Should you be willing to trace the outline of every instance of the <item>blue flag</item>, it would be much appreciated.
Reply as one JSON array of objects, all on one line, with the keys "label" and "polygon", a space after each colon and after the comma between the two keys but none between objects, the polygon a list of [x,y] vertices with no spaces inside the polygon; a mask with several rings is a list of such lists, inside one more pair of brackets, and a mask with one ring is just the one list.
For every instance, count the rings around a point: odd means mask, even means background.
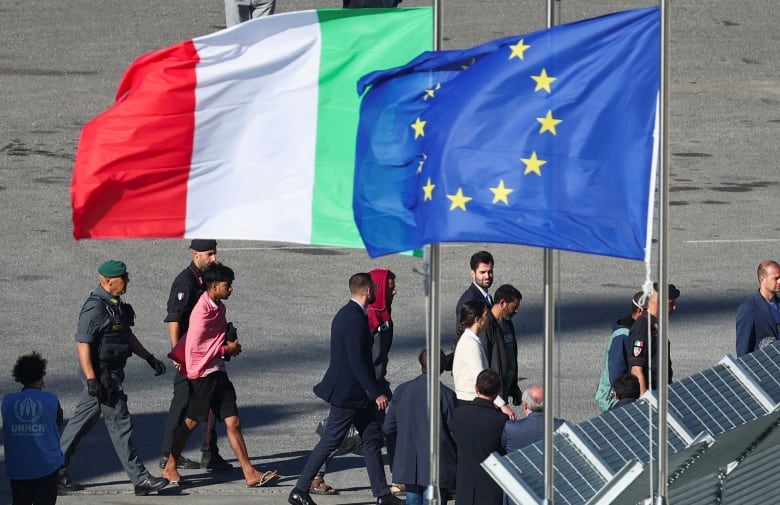
[{"label": "blue flag", "polygon": [[649,251],[649,209],[654,183],[656,111],[658,106],[660,55],[660,13],[658,7],[623,12],[564,25],[526,35],[505,38],[462,51],[426,52],[405,66],[364,76],[357,85],[360,94],[369,89],[362,100],[357,141],[353,204],[356,223],[371,257],[413,249],[436,242],[491,242],[519,244],[642,260]]}]

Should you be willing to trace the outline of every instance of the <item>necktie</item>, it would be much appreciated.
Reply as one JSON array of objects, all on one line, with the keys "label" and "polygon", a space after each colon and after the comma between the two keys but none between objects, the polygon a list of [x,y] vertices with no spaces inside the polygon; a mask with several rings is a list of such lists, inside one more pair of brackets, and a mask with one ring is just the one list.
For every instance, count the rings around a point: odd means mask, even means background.
[{"label": "necktie", "polygon": [[488,292],[485,297],[486,303],[488,308],[492,307],[493,303],[493,300],[490,294]]}]

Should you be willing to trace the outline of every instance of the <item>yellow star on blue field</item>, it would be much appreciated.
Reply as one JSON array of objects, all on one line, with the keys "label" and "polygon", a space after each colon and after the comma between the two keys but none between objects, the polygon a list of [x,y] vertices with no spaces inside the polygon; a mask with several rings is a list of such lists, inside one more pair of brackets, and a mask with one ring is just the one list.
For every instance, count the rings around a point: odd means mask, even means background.
[{"label": "yellow star on blue field", "polygon": [[464,65],[461,65],[461,69],[464,70],[466,70],[472,65],[476,62],[476,58],[472,58],[470,62]]},{"label": "yellow star on blue field", "polygon": [[425,90],[424,100],[426,100],[429,98],[434,98],[435,96],[436,91],[437,91],[442,88],[441,87],[441,83],[437,83],[433,88]]},{"label": "yellow star on blue field", "polygon": [[540,176],[542,175],[540,168],[548,162],[538,159],[537,154],[534,150],[530,158],[521,158],[521,160],[526,166],[524,173],[526,175],[532,172]]},{"label": "yellow star on blue field", "polygon": [[552,116],[552,111],[548,109],[547,115],[542,118],[536,118],[542,125],[539,132],[540,134],[546,131],[550,132],[554,135],[556,135],[556,126],[562,122],[562,119],[557,119]]},{"label": "yellow star on blue field", "polygon": [[534,92],[544,89],[549,93],[551,92],[550,84],[558,78],[548,76],[546,71],[547,70],[543,68],[539,76],[530,76],[536,82],[536,86]]},{"label": "yellow star on blue field", "polygon": [[508,46],[511,48],[511,53],[509,59],[516,57],[523,61],[524,58],[524,52],[532,46],[528,45],[525,45],[523,39],[520,39],[517,44]]},{"label": "yellow star on blue field", "polygon": [[466,212],[466,203],[473,199],[472,197],[468,197],[463,195],[462,187],[461,189],[460,187],[455,195],[447,195],[447,198],[451,200],[451,205],[449,210],[451,211],[457,208],[459,208]]},{"label": "yellow star on blue field", "polygon": [[507,205],[509,204],[508,199],[508,195],[515,190],[508,188],[506,188],[503,180],[500,180],[498,187],[493,188],[489,188],[494,195],[492,203],[495,204],[500,201],[501,201]]},{"label": "yellow star on blue field", "polygon": [[415,122],[411,125],[410,125],[414,130],[415,134],[413,139],[417,139],[419,137],[424,136],[424,128],[427,122],[422,120],[418,117]]},{"label": "yellow star on blue field", "polygon": [[427,158],[427,156],[424,152],[422,155],[423,159],[418,162],[418,166],[416,172],[418,174],[420,174],[422,172],[425,161]]},{"label": "yellow star on blue field", "polygon": [[433,189],[436,187],[432,183],[430,178],[427,179],[427,184],[424,186],[422,188],[424,192],[424,201],[432,200],[432,195]]}]

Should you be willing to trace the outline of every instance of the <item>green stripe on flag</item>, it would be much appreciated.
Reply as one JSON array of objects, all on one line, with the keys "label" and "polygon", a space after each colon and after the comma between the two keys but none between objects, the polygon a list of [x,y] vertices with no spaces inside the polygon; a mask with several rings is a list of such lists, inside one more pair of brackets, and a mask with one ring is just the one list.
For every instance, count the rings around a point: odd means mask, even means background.
[{"label": "green stripe on flag", "polygon": [[423,52],[432,49],[433,29],[432,8],[424,7],[396,9],[330,9],[318,11],[322,37],[322,48],[319,79],[319,101],[315,169],[315,181],[312,205],[312,244],[364,248],[363,244],[354,222],[352,205],[355,147],[360,101],[356,89],[358,79],[369,72],[403,65]]}]

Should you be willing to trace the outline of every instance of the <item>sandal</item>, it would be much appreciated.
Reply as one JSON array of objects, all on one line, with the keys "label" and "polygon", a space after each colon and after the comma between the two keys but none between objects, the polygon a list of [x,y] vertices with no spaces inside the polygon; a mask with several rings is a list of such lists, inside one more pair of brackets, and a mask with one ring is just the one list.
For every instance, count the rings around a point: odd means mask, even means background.
[{"label": "sandal", "polygon": [[267,485],[276,480],[279,476],[278,472],[275,470],[262,473],[259,481],[252,483],[247,483],[247,487],[253,488],[256,487],[263,487]]},{"label": "sandal", "polygon": [[335,495],[339,494],[339,491],[332,487],[326,484],[323,477],[318,476],[313,479],[309,492],[312,494],[321,495]]}]

